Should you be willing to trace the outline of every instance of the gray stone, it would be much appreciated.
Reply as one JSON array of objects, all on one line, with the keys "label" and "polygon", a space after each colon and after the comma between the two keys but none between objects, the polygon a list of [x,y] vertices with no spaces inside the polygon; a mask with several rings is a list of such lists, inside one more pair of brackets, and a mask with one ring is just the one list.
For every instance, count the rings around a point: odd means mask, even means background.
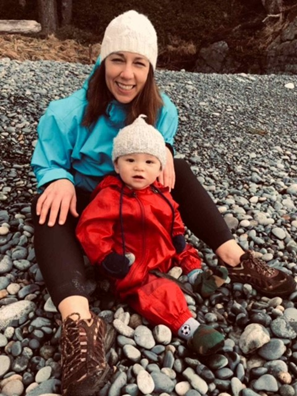
[{"label": "gray stone", "polygon": [[231,384],[232,394],[233,396],[237,396],[241,395],[242,390],[246,387],[245,386],[237,377],[233,377],[231,380]]},{"label": "gray stone", "polygon": [[3,276],[0,276],[0,290],[2,290],[6,289],[10,282],[9,279]]},{"label": "gray stone", "polygon": [[48,380],[43,382],[33,389],[26,393],[26,396],[38,396],[48,394],[56,394],[57,392],[57,390],[60,385],[60,381],[56,379],[50,379]]},{"label": "gray stone", "polygon": [[164,355],[163,363],[163,367],[167,368],[171,368],[175,365],[174,364],[175,359],[173,353],[169,350],[167,350]]},{"label": "gray stone", "polygon": [[230,230],[234,230],[237,229],[239,222],[237,218],[236,220],[236,218],[232,216],[226,215],[224,218],[225,222],[227,223],[228,227]]},{"label": "gray stone", "polygon": [[0,378],[1,378],[7,373],[10,368],[11,363],[9,357],[4,355],[1,355],[0,358]]},{"label": "gray stone", "polygon": [[272,361],[269,361],[264,364],[264,367],[269,369],[269,374],[271,374],[276,377],[279,372],[288,372],[288,367],[286,363],[282,360],[276,360]]},{"label": "gray stone", "polygon": [[144,394],[149,394],[153,392],[155,388],[155,386],[154,381],[152,377],[147,371],[143,370],[141,370],[138,374],[136,379],[139,390]]},{"label": "gray stone", "polygon": [[155,345],[155,341],[152,332],[148,327],[141,325],[135,329],[134,335],[134,339],[137,345],[146,349],[152,349]]},{"label": "gray stone", "polygon": [[54,305],[52,300],[51,297],[49,297],[46,302],[44,306],[44,310],[47,312],[54,312],[54,313],[58,312],[58,311],[55,305]]},{"label": "gray stone", "polygon": [[14,262],[16,259],[18,263],[20,261],[18,260],[26,259],[27,255],[27,250],[26,248],[21,246],[17,246],[17,247],[13,249],[12,254],[12,259]]},{"label": "gray stone", "polygon": [[152,371],[151,376],[152,376],[155,386],[154,392],[159,393],[166,392],[170,394],[173,390],[175,386],[174,382],[166,375],[164,373]]},{"label": "gray stone", "polygon": [[279,392],[281,396],[294,396],[296,395],[294,387],[288,384],[284,384],[280,386]]},{"label": "gray stone", "polygon": [[197,391],[193,389],[189,390],[185,395],[186,396],[201,396],[201,394]]},{"label": "gray stone", "polygon": [[239,345],[242,351],[247,354],[251,353],[260,348],[265,344],[269,342],[270,341],[270,337],[268,332],[262,325],[256,324],[249,324],[241,335],[239,341]]},{"label": "gray stone", "polygon": [[129,345],[136,346],[136,342],[134,341],[135,340],[121,335],[120,334],[117,338],[118,345],[122,347],[126,345]]},{"label": "gray stone", "polygon": [[127,383],[127,376],[125,372],[121,372],[116,378],[111,385],[111,386],[109,389],[108,396],[120,396],[121,394],[121,390]]},{"label": "gray stone", "polygon": [[241,396],[260,396],[260,394],[256,392],[251,389],[247,388],[244,388],[242,391]]},{"label": "gray stone", "polygon": [[41,383],[47,380],[51,377],[52,369],[50,366],[46,366],[46,367],[41,368],[37,373],[35,377],[35,381],[38,383]]},{"label": "gray stone", "polygon": [[222,379],[229,379],[234,375],[233,371],[229,368],[225,367],[226,368],[222,368],[218,370],[217,370],[215,374],[217,378]]},{"label": "gray stone", "polygon": [[125,356],[130,360],[134,362],[139,362],[141,358],[141,354],[139,350],[132,345],[124,345],[123,350]]},{"label": "gray stone", "polygon": [[127,337],[133,337],[134,333],[134,329],[126,325],[120,320],[118,319],[114,319],[113,324],[117,331],[121,334]]},{"label": "gray stone", "polygon": [[164,345],[168,345],[171,341],[172,337],[172,333],[170,329],[167,326],[163,325],[157,325],[159,326],[155,326],[153,330],[153,335],[157,343],[163,344]]},{"label": "gray stone", "polygon": [[286,238],[286,234],[284,230],[283,229],[279,227],[276,227],[272,229],[272,234],[279,239],[282,240]]},{"label": "gray stone", "polygon": [[282,338],[295,339],[297,335],[297,334],[286,318],[285,316],[277,318],[271,322],[271,329],[273,333],[276,337]]},{"label": "gray stone", "polygon": [[170,379],[174,380],[176,377],[176,373],[172,368],[166,367],[162,367],[161,372],[168,376]]},{"label": "gray stone", "polygon": [[297,195],[297,183],[293,184],[287,188],[287,193],[291,194],[292,195]]},{"label": "gray stone", "polygon": [[190,383],[187,381],[180,381],[182,382],[178,382],[175,387],[175,391],[177,394],[178,395],[185,395],[191,388]]},{"label": "gray stone", "polygon": [[292,307],[285,309],[284,314],[284,316],[288,321],[291,327],[297,332],[297,309]]},{"label": "gray stone", "polygon": [[257,392],[258,391],[277,392],[279,388],[276,380],[273,376],[269,374],[266,374],[262,376],[254,382],[254,388]]},{"label": "gray stone", "polygon": [[12,270],[13,264],[11,258],[8,256],[6,255],[1,259],[0,264],[0,275],[7,273]]},{"label": "gray stone", "polygon": [[205,381],[199,376],[198,376],[192,368],[188,367],[187,369],[183,371],[183,375],[190,383],[192,387],[193,388],[202,394],[207,394],[208,388],[206,381]]},{"label": "gray stone", "polygon": [[13,266],[17,268],[17,269],[21,271],[25,271],[30,268],[31,264],[29,260],[21,259],[17,260],[14,260],[13,262]]},{"label": "gray stone", "polygon": [[265,359],[270,361],[278,359],[283,355],[286,350],[286,346],[285,346],[283,341],[282,340],[273,338],[268,343],[263,346],[258,350],[258,354]]},{"label": "gray stone", "polygon": [[18,396],[22,395],[24,390],[24,386],[21,380],[12,380],[8,382],[3,386],[2,391],[5,395],[10,396]]},{"label": "gray stone", "polygon": [[5,347],[7,345],[8,341],[5,335],[0,333],[0,348]]},{"label": "gray stone", "polygon": [[208,360],[207,364],[210,369],[214,370],[218,370],[228,365],[228,361],[227,357],[221,354],[212,354],[208,359]]},{"label": "gray stone", "polygon": [[20,289],[22,287],[19,284],[15,283],[11,283],[11,284],[7,286],[7,292],[12,295],[16,295]]},{"label": "gray stone", "polygon": [[4,329],[5,328],[10,325],[13,321],[17,320],[21,320],[24,316],[35,310],[36,306],[34,302],[28,301],[19,301],[14,303],[7,306],[1,308],[0,311],[0,330]]}]

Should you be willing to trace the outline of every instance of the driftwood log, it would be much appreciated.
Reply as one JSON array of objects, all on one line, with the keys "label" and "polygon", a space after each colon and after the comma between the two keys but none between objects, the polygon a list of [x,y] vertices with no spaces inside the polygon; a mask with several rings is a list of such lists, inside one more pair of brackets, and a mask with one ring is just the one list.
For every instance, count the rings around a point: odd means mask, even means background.
[{"label": "driftwood log", "polygon": [[37,21],[31,20],[0,20],[0,33],[37,33],[41,31],[41,25]]}]

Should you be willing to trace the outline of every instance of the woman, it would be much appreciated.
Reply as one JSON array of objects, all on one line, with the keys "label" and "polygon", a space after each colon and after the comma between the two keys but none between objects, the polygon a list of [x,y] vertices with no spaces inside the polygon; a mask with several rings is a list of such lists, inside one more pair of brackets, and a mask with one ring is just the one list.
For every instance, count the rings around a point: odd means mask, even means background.
[{"label": "woman", "polygon": [[33,203],[32,211],[35,225],[35,246],[36,256],[49,292],[63,319],[62,346],[62,395],[79,395],[95,393],[107,379],[110,373],[104,354],[105,323],[90,312],[82,252],[74,233],[78,216],[89,201],[90,194],[101,179],[113,171],[111,155],[113,139],[121,128],[135,120],[141,114],[147,114],[147,122],[155,126],[162,134],[167,144],[167,165],[159,178],[160,182],[171,189],[173,197],[179,204],[182,217],[187,227],[216,252],[222,264],[227,266],[232,280],[251,283],[254,287],[269,295],[284,295],[295,289],[295,281],[283,272],[270,268],[262,261],[254,259],[250,252],[245,253],[233,238],[215,205],[199,183],[184,160],[174,160],[172,146],[178,123],[176,108],[166,95],[160,95],[154,79],[154,72],[157,60],[157,36],[154,28],[146,17],[134,11],[129,11],[115,18],[106,29],[101,49],[101,63],[97,65],[86,87],[76,92],[68,98],[52,102],[40,122],[38,128],[39,139],[32,160],[32,166],[37,178],[41,194]]}]

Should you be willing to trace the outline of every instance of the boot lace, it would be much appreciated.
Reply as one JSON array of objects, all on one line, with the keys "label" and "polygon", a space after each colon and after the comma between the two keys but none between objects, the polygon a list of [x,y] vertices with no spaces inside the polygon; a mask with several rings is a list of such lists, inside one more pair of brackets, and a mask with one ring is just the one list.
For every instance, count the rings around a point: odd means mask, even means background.
[{"label": "boot lace", "polygon": [[[80,314],[72,314],[71,316],[77,315],[79,319],[69,321],[64,328],[63,340],[62,345],[62,355],[63,359],[62,364],[64,367],[64,375],[65,379],[74,372],[78,370],[81,364],[87,360],[87,336],[85,330],[82,328],[77,326],[77,324],[80,319]],[[82,377],[76,380],[82,380],[87,374],[86,372]]]},{"label": "boot lace", "polygon": [[278,271],[275,269],[270,267],[262,260],[255,257],[249,252],[247,252],[247,256],[246,258],[244,257],[242,261],[242,265],[246,264],[256,271],[257,273],[266,277],[272,277],[276,275]]}]

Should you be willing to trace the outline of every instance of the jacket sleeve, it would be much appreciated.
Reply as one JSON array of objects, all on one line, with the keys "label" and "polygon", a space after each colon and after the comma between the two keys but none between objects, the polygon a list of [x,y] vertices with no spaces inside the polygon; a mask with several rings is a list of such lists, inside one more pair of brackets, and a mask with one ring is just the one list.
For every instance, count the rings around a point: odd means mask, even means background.
[{"label": "jacket sleeve", "polygon": [[73,177],[71,173],[71,155],[73,148],[73,141],[74,137],[70,132],[72,127],[66,129],[66,128],[62,122],[58,120],[54,113],[49,108],[41,118],[37,128],[38,134],[38,140],[34,152],[31,163],[34,172],[38,183],[37,187],[39,189],[46,184],[58,179],[67,179],[74,183]]},{"label": "jacket sleeve", "polygon": [[[183,251],[175,254],[175,260],[179,266],[183,269],[183,273],[186,274],[190,273],[193,269],[201,269],[201,260],[197,250],[189,243],[185,243],[185,247]],[[185,229],[180,213],[178,209],[178,205],[172,198],[172,201],[175,213],[173,232],[173,237],[180,235],[184,235]]]},{"label": "jacket sleeve", "polygon": [[90,261],[93,265],[102,263],[106,256],[113,251],[114,243],[114,227],[119,217],[119,210],[118,206],[111,197],[107,194],[108,190],[106,187],[105,189],[100,191],[83,212],[78,223],[76,230],[76,235],[81,245]]},{"label": "jacket sleeve", "polygon": [[175,260],[180,267],[182,268],[183,272],[185,275],[189,274],[192,270],[197,269],[201,269],[201,260],[197,250],[191,245],[187,242],[184,251],[179,254],[176,254]]},{"label": "jacket sleeve", "polygon": [[178,115],[176,107],[166,94],[162,94],[162,99],[164,104],[162,108],[157,122],[156,127],[163,136],[166,143],[169,143],[173,148],[175,134],[176,134],[178,126]]},{"label": "jacket sleeve", "polygon": [[[184,235],[185,233],[185,227],[182,219],[178,208],[178,204],[171,198],[171,199],[171,203],[174,209],[174,217],[173,234],[172,236],[174,237],[178,235]],[[171,197],[171,194],[170,196]]]}]

